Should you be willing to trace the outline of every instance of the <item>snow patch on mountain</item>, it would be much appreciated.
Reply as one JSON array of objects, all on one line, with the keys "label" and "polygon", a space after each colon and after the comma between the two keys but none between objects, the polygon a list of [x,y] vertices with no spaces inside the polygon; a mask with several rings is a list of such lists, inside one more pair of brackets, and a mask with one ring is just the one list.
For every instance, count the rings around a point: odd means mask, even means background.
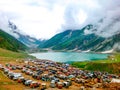
[{"label": "snow patch on mountain", "polygon": [[115,50],[112,49],[110,50],[109,50],[101,52],[102,53],[111,53]]},{"label": "snow patch on mountain", "polygon": [[34,42],[36,41],[34,40],[30,38],[29,37],[29,41]]},{"label": "snow patch on mountain", "polygon": [[85,35],[94,33],[92,31],[92,30],[85,29],[84,32]]}]

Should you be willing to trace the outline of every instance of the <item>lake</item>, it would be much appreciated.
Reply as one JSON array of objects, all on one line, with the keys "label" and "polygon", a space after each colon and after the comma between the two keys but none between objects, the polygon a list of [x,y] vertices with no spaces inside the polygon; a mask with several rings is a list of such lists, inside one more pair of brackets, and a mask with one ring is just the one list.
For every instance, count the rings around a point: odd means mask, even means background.
[{"label": "lake", "polygon": [[108,56],[108,54],[102,54],[96,53],[92,53],[78,52],[43,52],[39,53],[35,53],[29,54],[33,56],[34,56],[39,59],[45,59],[54,61],[59,62],[67,62],[82,61],[87,61],[85,60],[89,61],[96,60],[106,59]]}]

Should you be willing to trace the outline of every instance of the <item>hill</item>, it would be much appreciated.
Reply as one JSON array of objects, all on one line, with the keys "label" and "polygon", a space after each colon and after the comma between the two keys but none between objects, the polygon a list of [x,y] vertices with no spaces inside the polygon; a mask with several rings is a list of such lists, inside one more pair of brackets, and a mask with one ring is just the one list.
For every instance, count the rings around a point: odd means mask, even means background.
[{"label": "hill", "polygon": [[[11,58],[17,59],[22,58],[32,57],[33,56],[29,56],[27,53],[23,52],[19,53],[21,52],[15,52],[1,48],[0,49],[0,53],[1,51],[0,56],[0,62],[3,57],[6,58],[10,59]],[[5,61],[7,59],[2,60]],[[6,53],[7,53],[7,54],[6,55]],[[13,61],[14,61],[14,60],[13,59]]]},{"label": "hill", "polygon": [[16,51],[22,50],[25,51],[27,48],[24,44],[20,42],[12,36],[5,32],[0,29],[0,48],[9,49],[7,50]]}]

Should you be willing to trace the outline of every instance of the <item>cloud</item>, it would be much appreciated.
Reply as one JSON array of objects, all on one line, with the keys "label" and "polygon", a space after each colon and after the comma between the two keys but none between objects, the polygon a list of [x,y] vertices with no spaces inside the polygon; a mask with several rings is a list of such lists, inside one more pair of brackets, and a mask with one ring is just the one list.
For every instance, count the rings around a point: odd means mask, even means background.
[{"label": "cloud", "polygon": [[0,12],[0,17],[3,17],[1,18],[0,19],[0,29],[4,30],[4,31],[13,36],[17,38],[19,38],[19,36],[11,31],[11,30],[8,25],[8,18],[2,13],[4,12]]},{"label": "cloud", "polygon": [[101,22],[97,24],[97,30],[96,34],[97,34],[104,37],[110,37],[118,33],[120,33],[120,7],[117,7],[113,9],[108,11],[108,13],[107,11],[104,17]]},{"label": "cloud", "polygon": [[84,23],[85,19],[86,21],[87,16],[85,12],[81,9],[78,7],[74,7],[77,5],[75,4],[69,4],[66,8],[64,14],[64,21],[63,28],[66,29],[79,29],[80,28],[82,23]]},{"label": "cloud", "polygon": [[[116,16],[116,14],[114,15],[115,11],[117,12],[120,10],[116,11],[116,10],[120,4],[119,5],[119,0],[76,0],[1,0],[0,3],[0,12],[4,14],[7,18],[8,19],[17,25],[20,30],[32,36],[34,36],[37,38],[43,38],[47,39],[53,36],[57,33],[67,29],[78,29],[83,27],[88,24],[96,24],[100,19],[104,17],[105,19],[103,22],[104,25],[101,24],[99,27],[99,31],[97,31],[97,34],[103,30],[106,32],[112,32],[109,30],[106,30],[105,27],[109,26],[110,23],[108,23],[113,21],[109,19],[112,19],[108,17],[113,17],[112,16],[112,15]],[[115,29],[114,31],[116,32],[118,28],[119,22],[116,22],[114,26],[109,28],[112,30],[113,29]],[[6,20],[2,20],[2,21],[4,24],[2,24],[3,26],[0,26],[1,27],[7,27],[5,26],[4,25]],[[100,35],[104,36],[107,33],[104,33],[104,35],[102,34]]]}]

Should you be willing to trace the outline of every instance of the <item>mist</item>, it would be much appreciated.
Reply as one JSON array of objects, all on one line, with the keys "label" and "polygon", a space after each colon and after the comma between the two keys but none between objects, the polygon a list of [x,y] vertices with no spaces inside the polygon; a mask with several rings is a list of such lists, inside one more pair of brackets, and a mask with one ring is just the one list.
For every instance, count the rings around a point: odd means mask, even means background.
[{"label": "mist", "polygon": [[101,22],[95,24],[97,24],[97,30],[96,34],[104,37],[110,37],[118,33],[120,33],[120,7],[118,7],[114,8],[114,9],[107,12],[106,15],[102,18]]},{"label": "mist", "polygon": [[19,38],[20,37],[16,34],[12,32],[14,31],[9,27],[8,21],[8,18],[2,13],[0,11],[0,29],[15,37],[15,38]]}]

